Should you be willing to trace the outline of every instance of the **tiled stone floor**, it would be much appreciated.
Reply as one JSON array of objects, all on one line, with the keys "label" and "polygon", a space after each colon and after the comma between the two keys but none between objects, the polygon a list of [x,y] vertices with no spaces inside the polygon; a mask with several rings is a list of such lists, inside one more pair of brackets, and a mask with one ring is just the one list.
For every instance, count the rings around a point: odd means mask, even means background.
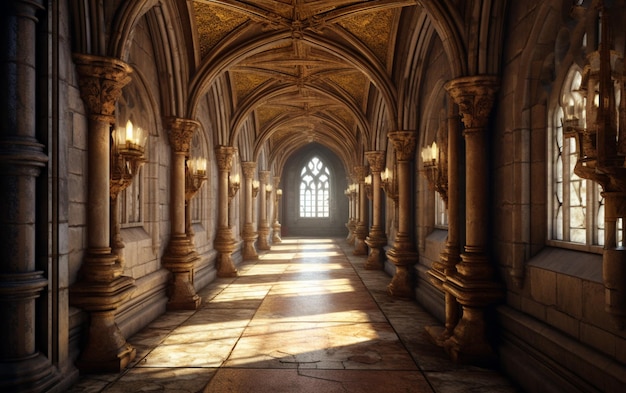
[{"label": "tiled stone floor", "polygon": [[364,257],[355,257],[343,239],[286,239],[256,261],[243,263],[236,278],[219,278],[200,292],[204,302],[197,311],[167,312],[127,341],[137,348],[137,358],[122,374],[85,375],[71,388],[70,393],[115,392],[273,392],[495,392],[518,392],[506,378],[491,370],[452,364],[443,351],[428,340],[424,327],[439,324],[414,302],[395,299],[385,294],[390,278],[384,272],[363,270]]}]

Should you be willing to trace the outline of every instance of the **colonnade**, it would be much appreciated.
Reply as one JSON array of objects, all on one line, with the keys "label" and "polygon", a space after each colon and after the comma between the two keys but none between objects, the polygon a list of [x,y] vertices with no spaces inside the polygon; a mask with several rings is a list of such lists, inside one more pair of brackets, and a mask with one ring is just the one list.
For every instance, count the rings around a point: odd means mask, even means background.
[{"label": "colonnade", "polygon": [[[456,362],[478,364],[491,364],[496,359],[488,340],[485,313],[488,307],[503,297],[503,287],[496,277],[494,263],[489,259],[488,246],[488,187],[489,157],[484,150],[488,143],[489,121],[499,82],[495,77],[487,75],[460,78],[449,82],[445,87],[452,99],[448,115],[446,163],[447,179],[445,200],[449,219],[448,234],[444,251],[428,272],[432,283],[445,294],[445,324],[443,328],[431,327],[427,329],[435,343],[443,347]],[[387,289],[390,296],[409,299],[414,297],[414,268],[419,256],[415,244],[413,198],[415,191],[412,161],[415,159],[417,131],[391,131],[387,135],[395,156],[395,161],[385,163],[385,151],[367,151],[364,155],[370,167],[358,165],[353,168],[350,186],[346,192],[349,202],[348,242],[354,246],[354,255],[369,255],[364,267],[368,269],[383,269],[386,258],[395,270]],[[397,231],[390,244],[380,222],[382,208],[381,187],[394,203],[395,207],[392,219],[397,222]],[[465,143],[465,185],[460,184],[459,151],[461,132],[459,125],[459,114],[462,120]],[[369,227],[367,212],[369,207],[365,198],[367,192],[372,200],[372,223]],[[371,170],[371,181],[367,185],[364,179]],[[460,216],[460,206],[465,206],[465,217]],[[462,200],[461,188],[466,191]],[[465,229],[460,227],[465,219]],[[459,237],[463,231],[465,238]],[[463,253],[459,252],[463,243]],[[394,174],[389,168],[395,168]]]}]

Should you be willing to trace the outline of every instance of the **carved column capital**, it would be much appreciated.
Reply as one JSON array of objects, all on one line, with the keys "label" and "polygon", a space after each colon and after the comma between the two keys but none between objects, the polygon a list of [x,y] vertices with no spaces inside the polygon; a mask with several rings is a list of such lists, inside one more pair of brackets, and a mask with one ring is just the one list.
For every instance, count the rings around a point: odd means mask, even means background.
[{"label": "carved column capital", "polygon": [[232,159],[235,153],[236,148],[229,146],[217,146],[215,149],[217,163],[219,171],[225,171],[230,172],[232,168]]},{"label": "carved column capital", "polygon": [[459,107],[459,111],[466,129],[486,128],[488,124],[490,114],[492,110],[496,95],[499,88],[499,80],[496,76],[488,75],[479,75],[459,78],[448,82],[445,87],[455,102]]},{"label": "carved column capital", "polygon": [[278,189],[280,182],[281,179],[280,176],[275,176],[273,179],[273,185],[274,189]]},{"label": "carved column capital", "polygon": [[398,161],[410,161],[414,158],[415,154],[416,145],[417,133],[416,131],[394,131],[388,133],[388,137],[391,141],[393,145],[394,149],[396,153],[396,157]]},{"label": "carved column capital", "polygon": [[189,152],[191,140],[195,131],[199,128],[199,123],[194,120],[172,117],[163,118],[165,127],[168,131],[169,142],[174,152],[179,153],[187,153]]},{"label": "carved column capital", "polygon": [[365,177],[367,176],[369,172],[369,168],[365,166],[355,166],[354,171],[357,182],[363,182]]},{"label": "carved column capital", "polygon": [[368,161],[372,173],[378,172],[382,172],[385,167],[385,159],[386,151],[366,151],[365,156]]},{"label": "carved column capital", "polygon": [[80,95],[84,102],[89,115],[93,119],[113,124],[115,120],[114,114],[115,110],[115,105],[121,94],[121,89],[131,81],[132,67],[119,59],[103,57],[85,54],[74,54],[73,57],[79,77],[79,82]]},{"label": "carved column capital", "polygon": [[255,175],[257,165],[256,162],[242,162],[241,164],[243,175],[245,179],[250,179],[254,178],[254,173]]},{"label": "carved column capital", "polygon": [[270,171],[259,171],[259,180],[264,184],[268,184],[270,175]]}]

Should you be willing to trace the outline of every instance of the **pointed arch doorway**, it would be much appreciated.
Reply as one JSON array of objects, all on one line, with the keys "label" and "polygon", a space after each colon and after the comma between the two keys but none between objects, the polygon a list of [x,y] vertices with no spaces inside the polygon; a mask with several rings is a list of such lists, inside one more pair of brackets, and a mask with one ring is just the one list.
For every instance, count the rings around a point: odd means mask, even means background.
[{"label": "pointed arch doorway", "polygon": [[348,220],[348,201],[344,194],[347,183],[345,169],[337,156],[327,148],[317,143],[312,143],[295,152],[286,162],[283,172],[283,187],[282,232],[283,236],[312,236],[335,237],[345,236],[347,230],[345,225]]}]

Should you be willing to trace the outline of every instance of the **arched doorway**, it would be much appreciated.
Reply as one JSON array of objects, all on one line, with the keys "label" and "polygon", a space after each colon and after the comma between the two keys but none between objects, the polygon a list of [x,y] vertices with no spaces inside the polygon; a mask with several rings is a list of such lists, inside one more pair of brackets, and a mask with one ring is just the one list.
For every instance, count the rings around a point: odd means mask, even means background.
[{"label": "arched doorway", "polygon": [[283,173],[283,207],[282,232],[284,236],[345,236],[347,230],[344,225],[348,220],[348,201],[344,194],[347,184],[345,170],[341,162],[333,152],[320,144],[312,143],[295,152],[287,161]]}]

